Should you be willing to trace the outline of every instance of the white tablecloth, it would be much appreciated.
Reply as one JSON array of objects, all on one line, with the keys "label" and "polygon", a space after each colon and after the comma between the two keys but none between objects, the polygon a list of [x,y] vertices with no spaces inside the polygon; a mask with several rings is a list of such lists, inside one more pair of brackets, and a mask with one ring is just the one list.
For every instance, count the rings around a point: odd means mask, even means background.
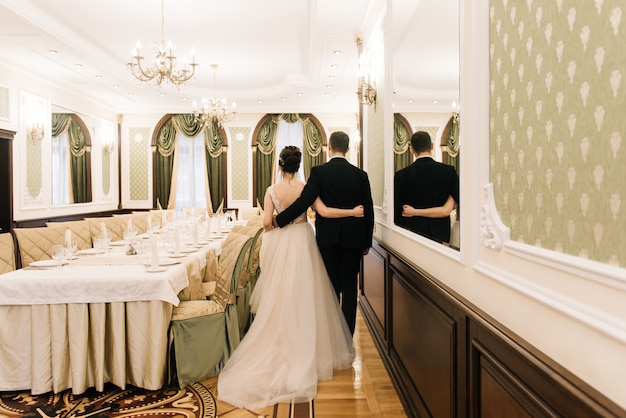
[{"label": "white tablecloth", "polygon": [[186,267],[181,264],[168,266],[164,272],[150,273],[143,265],[131,264],[127,265],[78,266],[64,266],[57,269],[22,269],[2,275],[0,279],[0,305],[24,305],[74,303],[94,303],[144,301],[158,300],[167,302],[177,306],[179,302],[177,294],[189,284]]},{"label": "white tablecloth", "polygon": [[[178,305],[180,295],[203,298],[201,283],[209,269],[207,258],[212,262],[211,271],[215,270],[216,258],[221,248],[221,240],[216,240],[177,260],[181,263],[167,266],[164,272],[148,272],[138,256],[126,256],[124,245],[114,245],[106,255],[85,255],[71,261],[70,265],[54,269],[24,269],[0,275],[0,391],[9,391],[30,389],[32,394],[40,394],[52,391],[57,393],[71,387],[74,394],[79,394],[92,387],[103,391],[105,383],[110,382],[121,388],[128,384],[152,390],[160,389],[167,380],[168,331],[173,307]],[[160,259],[165,259],[170,253],[161,248]]]}]

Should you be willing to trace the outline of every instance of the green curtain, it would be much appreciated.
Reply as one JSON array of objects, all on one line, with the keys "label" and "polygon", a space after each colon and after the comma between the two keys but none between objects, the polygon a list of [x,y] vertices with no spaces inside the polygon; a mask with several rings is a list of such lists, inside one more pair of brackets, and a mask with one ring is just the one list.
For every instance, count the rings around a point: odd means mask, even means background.
[{"label": "green curtain", "polygon": [[155,170],[156,176],[155,180],[156,186],[156,199],[163,209],[167,209],[171,187],[171,183],[173,167],[175,145],[176,143],[176,131],[171,117],[164,122],[159,131],[156,139],[155,166]]},{"label": "green curtain", "polygon": [[312,122],[308,115],[304,114],[300,114],[299,116],[302,121],[303,133],[303,140],[304,146],[303,152],[304,172],[305,182],[308,178],[312,167],[319,165],[323,163],[322,142],[322,135],[316,124]]},{"label": "green curtain", "polygon": [[459,174],[459,143],[460,123],[460,119],[458,113],[455,113],[452,118],[452,125],[449,131],[446,139],[446,143],[448,156],[448,164],[453,166]]},{"label": "green curtain", "polygon": [[71,114],[63,113],[52,113],[52,137],[57,137],[67,131],[68,137],[68,146],[70,153],[69,161],[71,184],[72,190],[71,203],[83,203],[91,201],[90,176],[89,162],[90,160],[90,148],[87,144],[87,139],[81,125],[73,119]]},{"label": "green curtain", "polygon": [[57,137],[63,133],[68,127],[70,119],[70,115],[61,113],[52,113],[52,137]]},{"label": "green curtain", "polygon": [[215,121],[205,127],[205,149],[208,178],[212,209],[211,214],[217,211],[224,200],[225,193],[222,180],[223,160],[222,156],[223,150],[223,140],[219,126]]},{"label": "green curtain", "polygon": [[68,133],[70,156],[70,164],[71,180],[73,196],[73,203],[83,203],[91,201],[88,178],[89,174],[87,165],[90,153],[86,144],[86,137],[79,123],[71,118],[68,129]]},{"label": "green curtain", "polygon": [[216,211],[223,200],[225,195],[222,178],[223,160],[222,156],[224,143],[221,131],[217,124],[211,124],[206,126],[202,123],[195,120],[193,114],[177,114],[170,117],[163,125],[157,138],[157,153],[156,158],[157,172],[157,198],[162,205],[169,203],[176,138],[177,133],[179,132],[190,138],[195,138],[204,128],[206,159],[209,189],[212,205],[212,212]]},{"label": "green curtain", "polygon": [[275,157],[275,147],[278,124],[280,119],[280,115],[272,115],[260,128],[256,139],[257,143],[256,162],[256,186],[257,194],[256,198],[260,207],[263,207],[264,201],[264,196],[267,188],[272,184],[273,176],[273,164]]},{"label": "green curtain", "polygon": [[411,134],[403,123],[399,119],[394,117],[394,141],[393,145],[394,157],[394,173],[411,164],[410,138]]}]

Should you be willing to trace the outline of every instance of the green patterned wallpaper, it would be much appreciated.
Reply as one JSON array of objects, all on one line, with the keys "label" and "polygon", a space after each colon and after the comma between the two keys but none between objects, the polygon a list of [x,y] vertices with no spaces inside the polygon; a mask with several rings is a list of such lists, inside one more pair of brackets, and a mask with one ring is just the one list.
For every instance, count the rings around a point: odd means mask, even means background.
[{"label": "green patterned wallpaper", "polygon": [[110,186],[111,186],[111,152],[103,152],[102,157],[102,189],[104,196],[108,196],[111,190]]},{"label": "green patterned wallpaper", "polygon": [[130,201],[145,201],[149,200],[149,191],[151,174],[149,171],[149,158],[151,158],[150,127],[131,127],[129,130],[129,171]]},{"label": "green patterned wallpaper", "polygon": [[[42,190],[42,180],[43,176],[42,165],[43,160],[42,157],[42,140],[35,141],[28,139],[26,139],[26,186],[29,196],[36,199],[40,194]],[[50,187],[52,187],[52,183],[50,183]]]},{"label": "green patterned wallpaper", "polygon": [[617,266],[626,266],[626,220],[621,208],[622,198],[626,198],[626,151],[621,143],[626,136],[626,93],[621,82],[626,73],[624,50],[626,43],[626,27],[622,26],[622,16],[626,11],[624,0],[568,1],[497,0],[490,2],[490,42],[489,46],[490,96],[490,176],[500,217],[511,230],[511,239],[533,245]]},{"label": "green patterned wallpaper", "polygon": [[[367,170],[372,192],[372,197],[374,205],[379,206],[383,206],[384,200],[384,130],[384,118],[381,103],[378,103],[378,108],[376,112],[373,106],[368,107],[367,118],[368,133],[367,136],[367,163],[366,172]],[[378,93],[380,94],[380,88]]]},{"label": "green patterned wallpaper", "polygon": [[8,120],[10,119],[9,96],[9,89],[5,87],[1,86],[0,87],[0,118],[6,119]]},{"label": "green patterned wallpaper", "polygon": [[233,200],[249,200],[249,178],[251,167],[249,167],[249,162],[248,158],[251,151],[249,138],[251,129],[250,127],[229,127],[230,136],[229,149],[230,147],[232,168],[231,172],[232,196]]}]

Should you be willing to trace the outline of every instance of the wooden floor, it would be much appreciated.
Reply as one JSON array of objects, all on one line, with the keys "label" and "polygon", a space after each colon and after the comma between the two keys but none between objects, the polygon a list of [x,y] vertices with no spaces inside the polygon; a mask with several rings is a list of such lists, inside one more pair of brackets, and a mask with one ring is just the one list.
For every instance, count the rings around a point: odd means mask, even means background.
[{"label": "wooden floor", "polygon": [[[352,368],[336,372],[332,380],[318,383],[318,395],[311,405],[298,405],[294,408],[288,404],[281,404],[276,407],[269,407],[262,410],[252,411],[238,409],[225,402],[217,401],[217,415],[221,418],[234,418],[267,417],[271,418],[288,417],[298,418],[309,416],[320,418],[356,417],[360,418],[371,417],[400,418],[407,417],[404,410],[365,323],[359,311],[357,315],[357,321],[354,339],[356,351],[356,357]],[[217,378],[212,378],[203,383],[217,393]]]}]

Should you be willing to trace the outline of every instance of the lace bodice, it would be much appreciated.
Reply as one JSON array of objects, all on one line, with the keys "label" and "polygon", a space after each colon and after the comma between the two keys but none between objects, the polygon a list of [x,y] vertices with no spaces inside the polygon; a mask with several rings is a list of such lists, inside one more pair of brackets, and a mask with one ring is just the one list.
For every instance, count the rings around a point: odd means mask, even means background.
[{"label": "lace bodice", "polygon": [[[278,199],[274,192],[274,185],[268,187],[267,191],[271,198],[275,209],[278,215],[286,209]],[[290,223],[302,223],[307,222],[306,215],[305,211]]]}]

